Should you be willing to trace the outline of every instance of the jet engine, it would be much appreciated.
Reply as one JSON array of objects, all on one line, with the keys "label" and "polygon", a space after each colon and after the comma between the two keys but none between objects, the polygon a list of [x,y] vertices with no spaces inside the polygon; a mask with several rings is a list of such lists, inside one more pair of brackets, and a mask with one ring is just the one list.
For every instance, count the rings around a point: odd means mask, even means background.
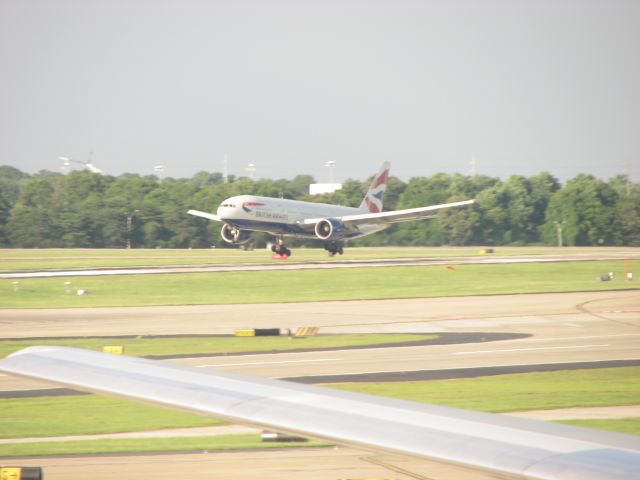
[{"label": "jet engine", "polygon": [[315,233],[318,238],[322,240],[338,240],[343,239],[346,233],[346,229],[344,225],[340,220],[333,218],[323,219],[318,222],[315,227]]},{"label": "jet engine", "polygon": [[229,243],[236,245],[240,245],[246,243],[250,238],[250,232],[244,231],[230,225],[224,224],[221,230],[221,236],[223,240]]}]

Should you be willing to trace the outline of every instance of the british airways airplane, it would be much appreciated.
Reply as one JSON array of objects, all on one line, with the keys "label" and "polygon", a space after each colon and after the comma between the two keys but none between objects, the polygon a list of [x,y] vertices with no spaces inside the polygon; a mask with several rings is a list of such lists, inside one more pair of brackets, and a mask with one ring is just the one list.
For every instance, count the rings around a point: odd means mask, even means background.
[{"label": "british airways airplane", "polygon": [[323,240],[327,251],[332,255],[343,253],[343,242],[380,231],[395,223],[432,218],[437,210],[472,204],[475,200],[470,200],[438,205],[384,212],[382,210],[383,200],[389,175],[390,162],[385,162],[374,179],[359,207],[357,208],[260,196],[244,195],[228,198],[221,203],[215,214],[189,209],[189,214],[224,223],[220,234],[225,242],[237,245],[247,242],[251,231],[266,232],[276,236],[277,242],[271,247],[274,253],[285,256],[290,256],[291,252],[284,244],[284,236]]}]

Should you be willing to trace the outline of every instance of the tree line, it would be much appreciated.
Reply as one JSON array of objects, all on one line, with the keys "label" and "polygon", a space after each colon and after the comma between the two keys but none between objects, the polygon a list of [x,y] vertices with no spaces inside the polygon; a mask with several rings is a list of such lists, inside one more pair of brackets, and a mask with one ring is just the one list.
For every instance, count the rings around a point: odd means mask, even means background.
[{"label": "tree line", "polygon": [[[307,186],[315,181],[310,175],[299,175],[290,180],[251,179],[230,177],[226,184],[221,173],[199,172],[190,178],[178,179],[126,174],[117,177],[100,175],[85,171],[75,171],[66,175],[45,171],[30,175],[10,166],[0,166],[0,246],[27,248],[123,248],[129,245],[135,248],[200,248],[227,246],[219,237],[219,224],[190,216],[186,213],[189,208],[214,212],[221,200],[235,195],[250,194],[353,206],[359,206],[371,179],[347,180],[338,192],[310,197]],[[473,206],[443,211],[435,219],[401,224],[379,233],[357,240],[351,244],[372,246],[385,245],[556,245],[560,241],[566,246],[618,245],[640,246],[640,184],[631,182],[623,174],[605,181],[582,173],[562,184],[547,172],[528,177],[514,175],[504,180],[483,175],[471,176],[439,173],[428,177],[414,177],[406,183],[395,177],[389,179],[384,205],[386,210],[425,206],[475,198],[477,202]],[[268,240],[268,236],[253,233],[254,245],[261,246]]]}]

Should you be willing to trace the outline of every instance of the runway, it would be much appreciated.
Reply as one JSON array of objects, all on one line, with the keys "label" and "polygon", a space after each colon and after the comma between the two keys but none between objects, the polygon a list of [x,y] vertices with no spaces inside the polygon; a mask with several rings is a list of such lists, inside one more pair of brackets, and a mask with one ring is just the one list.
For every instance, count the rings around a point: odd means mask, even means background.
[{"label": "runway", "polygon": [[607,252],[568,252],[561,255],[528,255],[506,256],[492,255],[484,256],[435,258],[414,258],[359,260],[337,259],[299,263],[278,261],[278,262],[251,264],[216,264],[189,266],[148,267],[83,269],[63,270],[27,271],[14,271],[0,272],[0,278],[12,279],[25,278],[40,278],[94,276],[191,273],[214,272],[260,271],[271,270],[297,270],[351,268],[364,268],[398,266],[424,266],[447,265],[535,263],[610,260],[640,260],[640,250],[635,250]]},{"label": "runway", "polygon": [[[497,296],[288,304],[31,310],[0,310],[0,330],[4,338],[52,337],[75,336],[200,334],[228,334],[239,328],[297,327],[306,325],[319,326],[322,333],[375,332],[441,332],[450,333],[491,332],[522,334],[529,336],[492,342],[291,353],[204,357],[167,360],[207,369],[225,370],[277,378],[318,376],[323,381],[336,375],[389,373],[404,376],[417,371],[445,371],[465,368],[504,367],[640,359],[640,291],[631,291]],[[348,448],[322,448],[316,449],[174,455],[108,456],[63,458],[17,459],[11,463],[44,466],[48,480],[87,478],[87,471],[94,480],[113,478],[144,478],[171,479],[189,471],[189,478],[265,479],[326,479],[374,477],[404,479],[486,479],[494,477],[449,466],[390,455],[376,455]],[[51,387],[44,383],[0,376],[0,390],[25,390]]]}]

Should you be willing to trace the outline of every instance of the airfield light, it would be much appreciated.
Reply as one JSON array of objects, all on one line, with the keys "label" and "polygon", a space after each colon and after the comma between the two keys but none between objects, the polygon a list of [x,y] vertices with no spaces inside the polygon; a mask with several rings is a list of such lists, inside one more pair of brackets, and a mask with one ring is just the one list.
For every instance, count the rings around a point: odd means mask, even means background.
[{"label": "airfield light", "polygon": [[325,161],[325,166],[329,168],[329,183],[332,184],[334,183],[334,170],[336,165],[336,161],[327,161],[326,163]]}]

